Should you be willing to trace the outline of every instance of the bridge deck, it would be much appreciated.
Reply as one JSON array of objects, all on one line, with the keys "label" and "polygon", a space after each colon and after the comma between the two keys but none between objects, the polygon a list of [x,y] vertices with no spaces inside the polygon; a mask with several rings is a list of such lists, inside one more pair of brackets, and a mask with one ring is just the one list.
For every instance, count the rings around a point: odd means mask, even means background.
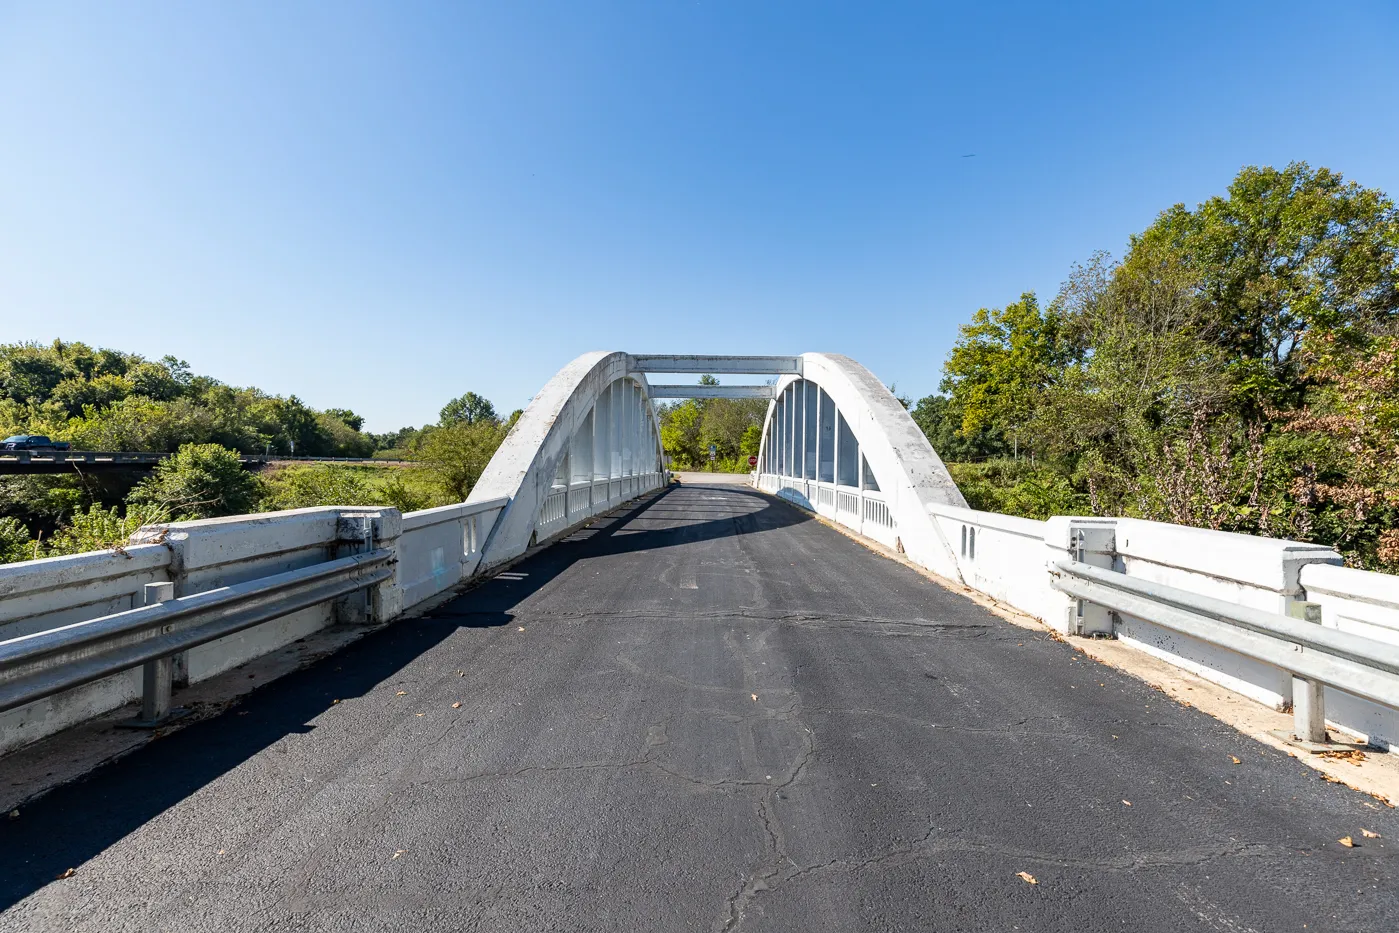
[{"label": "bridge deck", "polygon": [[42,799],[0,830],[0,928],[87,930],[351,929],[356,930],[997,930],[1391,930],[1399,905],[1399,819],[1376,803],[1041,634],[1015,627],[783,504],[734,486],[685,486],[660,493],[542,553],[423,619],[398,624],[251,696],[234,712],[187,728]]}]

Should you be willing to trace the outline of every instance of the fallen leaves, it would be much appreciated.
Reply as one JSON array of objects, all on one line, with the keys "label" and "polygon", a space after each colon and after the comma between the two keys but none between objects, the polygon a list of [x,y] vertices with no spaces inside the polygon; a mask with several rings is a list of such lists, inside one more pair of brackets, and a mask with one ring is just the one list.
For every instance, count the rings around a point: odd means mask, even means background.
[{"label": "fallen leaves", "polygon": [[457,709],[461,708],[462,704],[460,701],[452,703],[452,709]]},{"label": "fallen leaves", "polygon": [[405,854],[407,850],[399,849],[393,853],[392,860],[398,859]]},{"label": "fallen leaves", "polygon": [[1361,831],[1362,836],[1366,838],[1379,838],[1380,834],[1376,832],[1371,831],[1367,829],[1362,828]]},{"label": "fallen leaves", "polygon": [[75,869],[70,867],[56,877],[56,880],[63,880],[72,877],[75,873]]},{"label": "fallen leaves", "polygon": [[1366,759],[1365,753],[1359,749],[1329,749],[1318,753],[1319,757],[1337,760],[1349,761],[1357,766]]},{"label": "fallen leaves", "polygon": [[1357,846],[1356,844],[1351,836],[1345,836],[1338,839],[1339,844],[1348,848]]},{"label": "fallen leaves", "polygon": [[1233,764],[1237,765],[1242,763],[1241,759],[1236,756],[1231,755],[1230,757]]},{"label": "fallen leaves", "polygon": [[396,696],[403,696],[407,695],[407,691],[406,691],[401,690],[396,693]]},{"label": "fallen leaves", "polygon": [[1123,799],[1122,802],[1125,806],[1130,807],[1132,806],[1132,804],[1129,800]]},{"label": "fallen leaves", "polygon": [[524,626],[519,626],[517,629],[518,632],[524,632],[525,630]]},{"label": "fallen leaves", "polygon": [[19,819],[20,815],[20,811],[17,809],[12,809],[8,814],[8,819],[13,820]]},{"label": "fallen leaves", "polygon": [[1033,875],[1025,871],[1021,871],[1016,874],[1023,881],[1032,885],[1036,885],[1039,883]]},{"label": "fallen leaves", "polygon": [[751,694],[752,701],[756,702],[758,700],[758,696],[755,692]]}]

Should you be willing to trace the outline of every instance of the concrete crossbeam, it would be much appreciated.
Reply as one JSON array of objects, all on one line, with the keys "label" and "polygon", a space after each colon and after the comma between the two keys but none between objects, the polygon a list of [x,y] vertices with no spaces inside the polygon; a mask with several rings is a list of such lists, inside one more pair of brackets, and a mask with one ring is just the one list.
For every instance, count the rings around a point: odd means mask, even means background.
[{"label": "concrete crossbeam", "polygon": [[775,387],[771,385],[719,385],[711,386],[691,384],[670,385],[650,385],[649,394],[652,399],[724,398],[739,399],[771,399],[775,397]]},{"label": "concrete crossbeam", "polygon": [[796,356],[641,355],[630,355],[629,360],[629,371],[637,373],[717,373],[798,375],[802,374],[802,359]]}]

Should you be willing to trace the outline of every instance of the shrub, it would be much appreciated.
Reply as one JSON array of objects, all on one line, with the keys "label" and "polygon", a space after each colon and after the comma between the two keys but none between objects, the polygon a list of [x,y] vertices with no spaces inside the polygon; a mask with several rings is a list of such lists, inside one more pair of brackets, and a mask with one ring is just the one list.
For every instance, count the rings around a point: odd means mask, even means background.
[{"label": "shrub", "polygon": [[8,563],[29,560],[37,556],[35,542],[30,539],[28,529],[20,522],[12,517],[0,516],[0,563]]},{"label": "shrub", "polygon": [[249,513],[254,511],[261,497],[262,485],[257,477],[245,471],[235,452],[214,444],[186,444],[156,467],[152,474],[135,488],[128,499],[130,505],[157,508],[179,520],[196,519]]},{"label": "shrub", "polygon": [[75,512],[68,524],[61,527],[48,544],[44,556],[54,556],[98,551],[122,546],[136,530],[145,525],[169,522],[169,513],[156,504],[129,506],[123,515],[117,506],[106,510],[95,504],[86,511]]}]

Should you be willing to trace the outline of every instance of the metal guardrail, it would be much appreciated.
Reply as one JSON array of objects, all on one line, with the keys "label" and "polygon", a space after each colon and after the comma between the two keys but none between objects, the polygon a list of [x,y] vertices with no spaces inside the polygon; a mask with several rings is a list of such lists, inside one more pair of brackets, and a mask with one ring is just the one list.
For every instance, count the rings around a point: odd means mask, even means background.
[{"label": "metal guardrail", "polygon": [[1297,737],[1317,742],[1325,739],[1324,703],[1320,684],[1395,709],[1399,709],[1399,646],[1328,628],[1311,621],[1259,610],[1067,559],[1052,565],[1057,574],[1050,585],[1070,596],[1135,617],[1284,670],[1295,677],[1293,704]]},{"label": "metal guardrail", "polygon": [[0,712],[143,665],[145,670],[142,722],[155,725],[168,714],[173,657],[179,653],[251,627],[370,587],[391,578],[393,551],[379,549],[176,599],[169,599],[171,583],[147,584],[147,606],[0,642]]}]

